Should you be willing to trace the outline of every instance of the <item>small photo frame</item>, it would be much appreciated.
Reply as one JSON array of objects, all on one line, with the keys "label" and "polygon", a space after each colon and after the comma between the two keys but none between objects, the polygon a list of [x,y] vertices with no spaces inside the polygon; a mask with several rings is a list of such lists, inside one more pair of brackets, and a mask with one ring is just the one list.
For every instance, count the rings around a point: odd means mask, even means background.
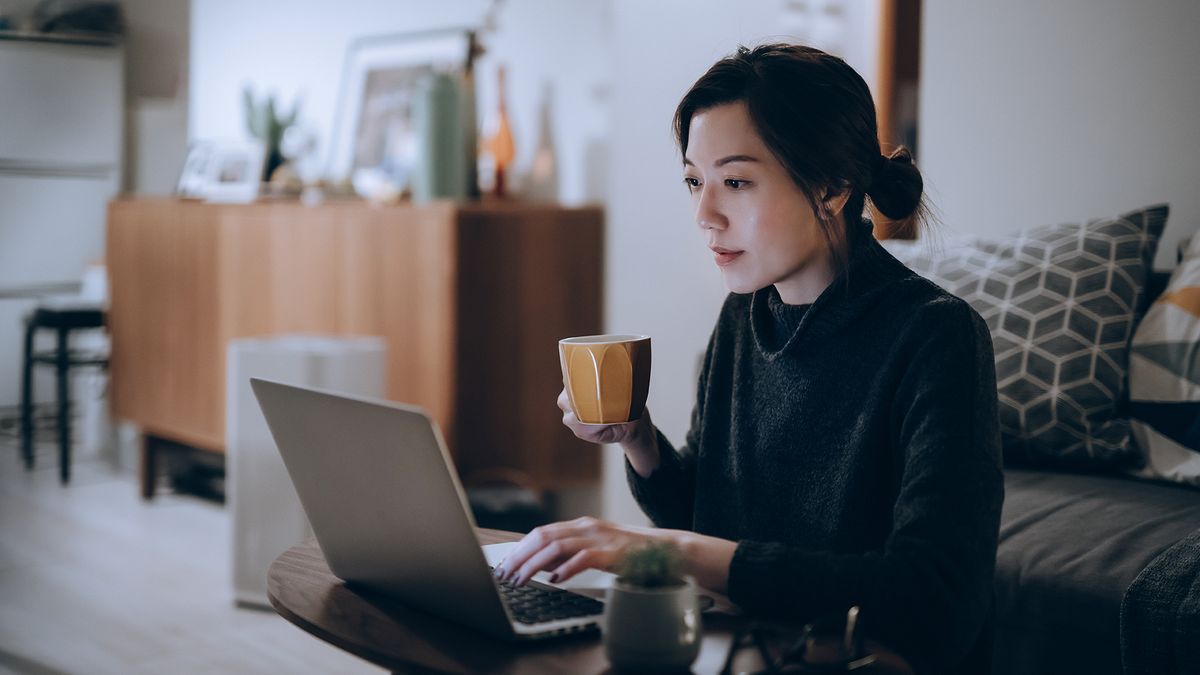
[{"label": "small photo frame", "polygon": [[177,195],[184,198],[203,199],[211,202],[238,203],[253,202],[259,196],[261,175],[265,158],[265,147],[262,143],[245,141],[198,141],[190,146],[176,190]]},{"label": "small photo frame", "polygon": [[257,142],[229,142],[215,143],[208,161],[209,165],[208,184],[205,190],[205,197],[209,202],[240,203],[253,202],[259,195],[265,156],[265,145]]},{"label": "small photo frame", "polygon": [[476,49],[474,33],[467,29],[443,30],[359,38],[349,47],[344,68],[335,121],[327,176],[334,180],[346,179],[361,171],[381,176],[397,186],[406,186],[417,162],[418,145],[413,116],[414,95],[420,79],[433,72],[469,74]]}]

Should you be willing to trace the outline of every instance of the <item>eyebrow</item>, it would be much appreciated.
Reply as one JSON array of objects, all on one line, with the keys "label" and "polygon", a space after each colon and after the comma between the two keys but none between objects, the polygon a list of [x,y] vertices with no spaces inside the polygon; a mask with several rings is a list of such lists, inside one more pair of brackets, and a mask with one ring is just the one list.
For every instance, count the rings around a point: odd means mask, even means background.
[{"label": "eyebrow", "polygon": [[[733,162],[758,162],[759,160],[753,156],[745,155],[730,155],[717,160],[714,164],[715,167],[720,167]],[[691,160],[685,157],[683,163],[690,166],[695,166]]]}]

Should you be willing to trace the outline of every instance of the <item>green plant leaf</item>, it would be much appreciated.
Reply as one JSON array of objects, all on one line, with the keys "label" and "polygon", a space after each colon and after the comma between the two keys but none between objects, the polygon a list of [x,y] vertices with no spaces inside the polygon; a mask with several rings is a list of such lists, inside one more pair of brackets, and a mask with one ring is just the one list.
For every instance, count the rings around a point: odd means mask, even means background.
[{"label": "green plant leaf", "polygon": [[261,138],[261,130],[257,106],[251,88],[247,86],[243,88],[243,102],[244,114],[247,130],[254,138]]},{"label": "green plant leaf", "polygon": [[656,588],[674,586],[683,583],[681,572],[682,568],[682,559],[678,550],[668,542],[654,542],[632,549],[626,554],[619,567],[619,579],[626,583],[647,588]]}]

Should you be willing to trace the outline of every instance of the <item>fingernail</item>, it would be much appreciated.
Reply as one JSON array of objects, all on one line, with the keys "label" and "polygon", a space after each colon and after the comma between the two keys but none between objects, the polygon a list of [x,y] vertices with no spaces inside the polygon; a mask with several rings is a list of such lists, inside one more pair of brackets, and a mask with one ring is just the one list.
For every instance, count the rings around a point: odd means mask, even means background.
[{"label": "fingernail", "polygon": [[505,573],[504,567],[497,566],[494,570],[494,576],[502,579]]}]

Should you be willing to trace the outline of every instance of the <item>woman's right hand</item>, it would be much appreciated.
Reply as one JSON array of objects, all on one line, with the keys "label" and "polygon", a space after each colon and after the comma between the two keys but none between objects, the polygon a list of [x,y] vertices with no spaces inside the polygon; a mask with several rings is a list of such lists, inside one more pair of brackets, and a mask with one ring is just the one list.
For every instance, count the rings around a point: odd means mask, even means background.
[{"label": "woman's right hand", "polygon": [[560,394],[557,401],[558,406],[563,412],[563,423],[579,438],[585,441],[598,444],[616,443],[621,445],[635,471],[643,477],[648,477],[659,465],[659,455],[656,432],[647,409],[638,420],[622,424],[594,425],[585,424],[579,421],[572,408],[565,388]]},{"label": "woman's right hand", "polygon": [[579,421],[573,410],[567,393],[564,389],[560,394],[557,401],[558,406],[563,412],[562,422],[579,438],[590,443],[603,444],[609,444],[613,443],[625,445],[639,439],[647,437],[646,428],[650,426],[648,410],[640,418],[631,422],[605,425],[585,424]]}]

